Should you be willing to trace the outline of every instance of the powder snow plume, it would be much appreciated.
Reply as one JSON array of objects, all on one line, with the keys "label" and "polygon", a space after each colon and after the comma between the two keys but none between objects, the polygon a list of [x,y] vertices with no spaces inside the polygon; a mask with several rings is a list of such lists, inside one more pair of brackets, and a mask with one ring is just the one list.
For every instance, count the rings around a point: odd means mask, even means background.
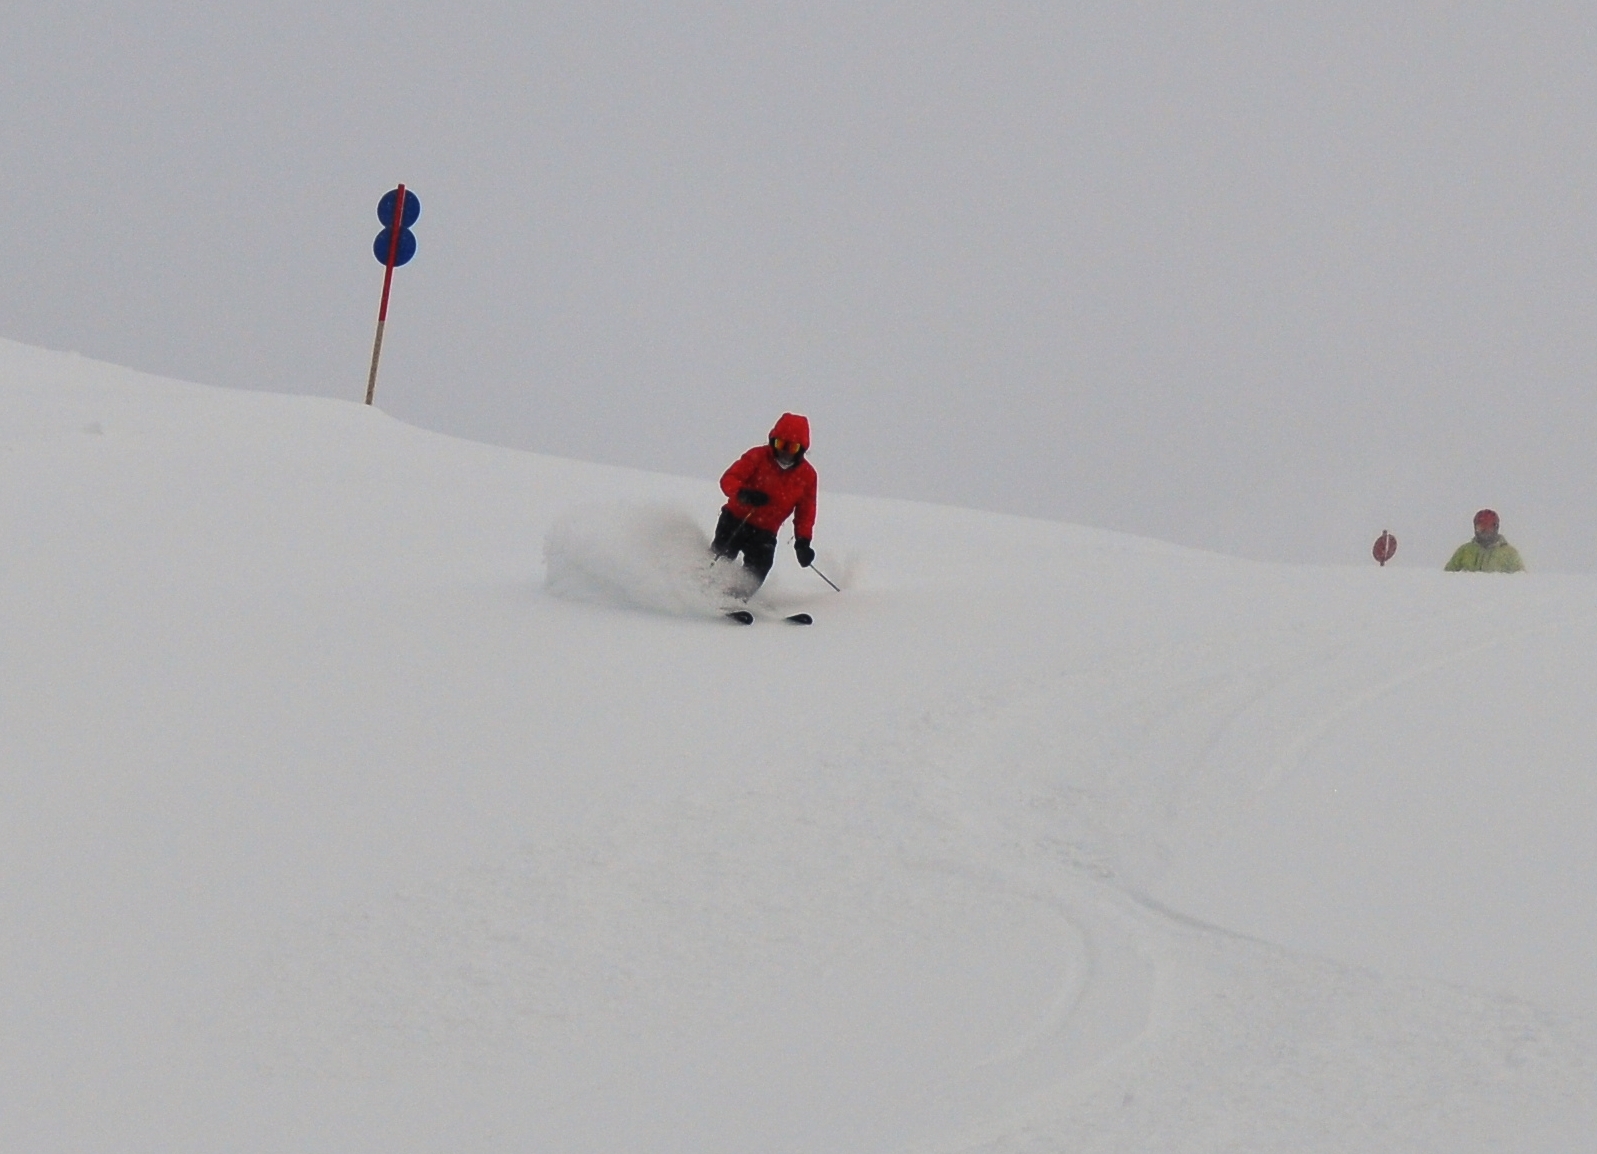
[{"label": "powder snow plume", "polygon": [[548,588],[552,593],[568,599],[600,602],[665,613],[691,615],[717,613],[742,568],[726,561],[714,565],[708,537],[690,514],[673,506],[619,504],[578,508],[566,514],[553,525],[544,541]]}]

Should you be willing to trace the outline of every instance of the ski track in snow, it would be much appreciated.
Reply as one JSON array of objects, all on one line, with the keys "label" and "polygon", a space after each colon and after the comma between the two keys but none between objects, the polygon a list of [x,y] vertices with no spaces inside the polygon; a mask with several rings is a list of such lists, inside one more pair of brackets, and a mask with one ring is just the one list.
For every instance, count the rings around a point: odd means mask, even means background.
[{"label": "ski track in snow", "polygon": [[[1060,678],[997,695],[926,743],[922,764],[1006,767],[1031,795],[994,804],[985,775],[943,801],[944,821],[968,824],[981,813],[992,826],[977,843],[1016,848],[1008,867],[1015,886],[1036,885],[1081,929],[1091,956],[1120,962],[1095,964],[1058,1033],[1079,1029],[1094,997],[1122,1008],[1116,1030],[1095,1036],[1091,1062],[1058,1064],[1058,1081],[1003,1120],[912,1149],[937,1154],[1074,1150],[1456,1150],[1461,1125],[1480,1149],[1555,1150],[1580,1128],[1567,1117],[1597,1076],[1597,1020],[1429,982],[1407,981],[1289,951],[1190,919],[1150,899],[1108,865],[1102,852],[1116,815],[1092,785],[1063,785],[1051,758],[1020,765],[989,744],[995,737],[1009,750],[1069,747],[1058,707],[1072,679]],[[1404,671],[1382,683],[1394,685],[1421,676],[1443,660],[1559,627],[1556,621],[1510,631],[1435,659],[1402,657]],[[1214,738],[1198,742],[1187,756],[1200,773],[1224,761]],[[1208,717],[1224,733],[1270,693],[1264,691],[1239,708]],[[1311,709],[1283,727],[1288,734],[1322,729],[1325,714]],[[1327,678],[1342,646],[1298,666]],[[1575,1117],[1597,1122],[1597,1105],[1586,1103]],[[1369,695],[1359,695],[1331,711],[1338,717]],[[1146,1006],[1145,1018],[1124,1015],[1134,1003]],[[1122,764],[1100,782],[1131,772]],[[1039,815],[1040,820],[1015,823],[1016,814]]]},{"label": "ski track in snow", "polygon": [[[1192,776],[1204,780],[1223,774],[1237,776],[1257,792],[1271,789],[1298,769],[1306,754],[1341,722],[1422,678],[1538,636],[1588,625],[1597,617],[1559,614],[1549,620],[1515,628],[1493,627],[1485,637],[1437,648],[1432,626],[1394,639],[1390,632],[1340,642],[1326,650],[1247,677],[1243,702],[1210,719],[1214,731],[1193,762]],[[1448,624],[1460,635],[1479,631],[1463,619]]]}]

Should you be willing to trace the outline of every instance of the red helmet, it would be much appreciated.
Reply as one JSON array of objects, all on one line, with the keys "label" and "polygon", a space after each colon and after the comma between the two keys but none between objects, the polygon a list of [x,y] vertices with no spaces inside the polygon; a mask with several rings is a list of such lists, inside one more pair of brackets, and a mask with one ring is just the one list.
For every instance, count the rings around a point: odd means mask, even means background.
[{"label": "red helmet", "polygon": [[1488,508],[1478,511],[1474,518],[1474,525],[1477,530],[1485,529],[1490,532],[1494,532],[1498,530],[1500,523],[1499,515],[1493,510]]}]

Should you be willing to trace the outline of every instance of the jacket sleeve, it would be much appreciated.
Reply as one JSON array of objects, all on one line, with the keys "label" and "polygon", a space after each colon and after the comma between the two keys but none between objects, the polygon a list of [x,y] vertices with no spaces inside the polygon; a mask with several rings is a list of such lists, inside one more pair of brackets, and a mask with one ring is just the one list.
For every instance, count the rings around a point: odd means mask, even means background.
[{"label": "jacket sleeve", "polygon": [[804,490],[795,506],[794,521],[795,537],[808,539],[812,537],[816,515],[818,478],[811,469],[805,479],[806,483]]},{"label": "jacket sleeve", "polygon": [[748,451],[728,468],[721,478],[720,487],[727,497],[734,500],[739,489],[743,488],[756,469],[758,462],[758,457],[761,447],[757,447]]},{"label": "jacket sleeve", "polygon": [[1444,567],[1444,571],[1451,572],[1463,571],[1465,559],[1470,547],[1470,543],[1466,543],[1458,548]]}]

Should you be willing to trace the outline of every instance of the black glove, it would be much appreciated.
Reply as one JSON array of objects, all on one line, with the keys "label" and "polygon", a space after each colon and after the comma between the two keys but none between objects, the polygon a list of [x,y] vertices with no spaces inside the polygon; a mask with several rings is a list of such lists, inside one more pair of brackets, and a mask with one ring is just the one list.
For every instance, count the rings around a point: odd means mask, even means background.
[{"label": "black glove", "polygon": [[811,546],[810,538],[796,538],[794,544],[796,557],[801,567],[810,567],[815,559],[815,552]]},{"label": "black glove", "polygon": [[749,488],[740,488],[736,495],[737,499],[741,504],[751,507],[760,507],[769,503],[770,498],[765,492]]}]

